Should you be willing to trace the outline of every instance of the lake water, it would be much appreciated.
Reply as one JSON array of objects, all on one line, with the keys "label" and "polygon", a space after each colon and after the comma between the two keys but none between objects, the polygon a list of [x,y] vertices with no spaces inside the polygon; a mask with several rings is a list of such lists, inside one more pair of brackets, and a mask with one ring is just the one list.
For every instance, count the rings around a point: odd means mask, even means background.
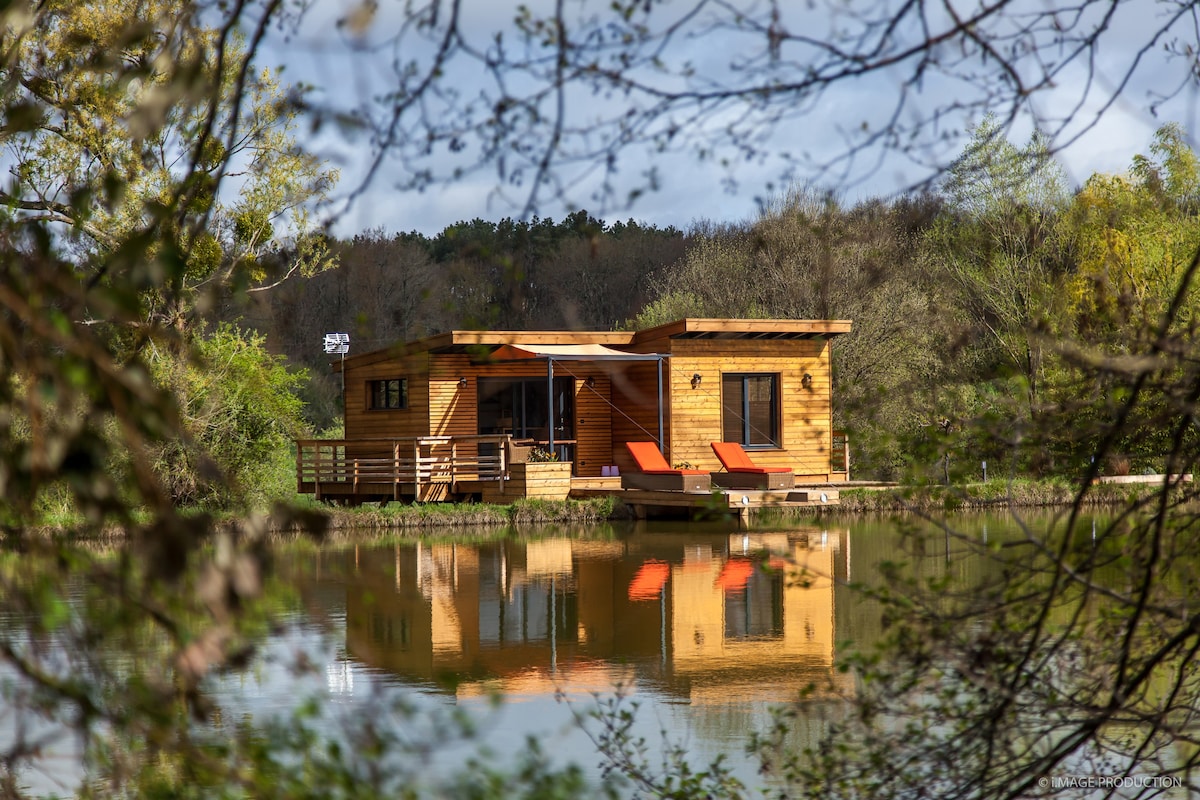
[{"label": "lake water", "polygon": [[[428,710],[467,709],[482,722],[478,741],[440,746],[428,758],[452,771],[480,743],[503,763],[525,748],[529,735],[547,742],[555,764],[575,762],[596,776],[599,757],[578,718],[618,692],[637,708],[633,730],[659,752],[664,742],[684,746],[696,766],[724,753],[743,782],[756,786],[756,764],[744,754],[749,734],[770,724],[770,709],[805,694],[804,713],[794,724],[793,736],[800,745],[813,739],[842,708],[839,696],[853,691],[852,678],[834,668],[841,647],[868,645],[881,631],[878,610],[847,583],[871,579],[875,563],[899,558],[895,526],[885,521],[831,519],[743,532],[732,525],[645,524],[574,531],[538,530],[472,543],[441,540],[279,550],[277,569],[300,592],[302,604],[255,671],[223,680],[217,691],[222,705],[256,714],[288,713],[302,695],[325,697],[347,721],[402,696]],[[1005,518],[970,517],[962,523],[981,537],[1005,535]],[[947,552],[935,540],[914,568],[931,574],[947,568]],[[285,667],[299,653],[318,668],[301,678]]]},{"label": "lake water", "polygon": [[[875,582],[880,562],[906,560],[913,575],[934,579],[950,571],[965,584],[986,578],[994,563],[976,556],[964,557],[965,542],[928,525],[923,535],[902,540],[892,519],[828,518],[740,530],[731,524],[661,524],[507,531],[481,536],[448,529],[424,539],[365,544],[279,543],[274,550],[276,572],[295,598],[249,668],[212,679],[210,686],[219,707],[217,726],[277,719],[288,725],[296,710],[315,700],[314,723],[323,735],[358,747],[363,722],[381,720],[397,755],[388,767],[431,784],[464,769],[481,751],[498,768],[511,764],[538,739],[553,765],[579,764],[591,780],[599,780],[598,725],[588,712],[620,695],[623,709],[636,707],[630,732],[646,740],[652,769],[666,746],[680,746],[694,767],[724,755],[736,776],[752,788],[764,783],[745,748],[751,734],[772,724],[771,710],[804,696],[789,724],[791,745],[810,744],[843,712],[855,685],[835,664],[852,649],[870,647],[883,633],[879,609],[850,584]],[[965,538],[987,543],[1019,536],[1018,526],[1007,516],[959,515],[950,521]],[[71,739],[64,737],[45,773],[25,776],[32,786],[61,792],[73,786]],[[464,740],[452,722],[461,711],[477,728]]]}]

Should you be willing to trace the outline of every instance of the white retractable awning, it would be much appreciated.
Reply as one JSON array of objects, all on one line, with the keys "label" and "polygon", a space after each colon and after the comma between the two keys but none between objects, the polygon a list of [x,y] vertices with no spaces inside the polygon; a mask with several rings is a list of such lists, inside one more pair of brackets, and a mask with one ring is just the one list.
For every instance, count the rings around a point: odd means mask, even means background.
[{"label": "white retractable awning", "polygon": [[662,354],[629,353],[598,344],[527,344],[515,345],[509,344],[500,346],[491,354],[490,359],[494,361],[502,361],[536,359],[549,359],[558,361],[573,360],[595,360],[652,361],[667,357]]}]

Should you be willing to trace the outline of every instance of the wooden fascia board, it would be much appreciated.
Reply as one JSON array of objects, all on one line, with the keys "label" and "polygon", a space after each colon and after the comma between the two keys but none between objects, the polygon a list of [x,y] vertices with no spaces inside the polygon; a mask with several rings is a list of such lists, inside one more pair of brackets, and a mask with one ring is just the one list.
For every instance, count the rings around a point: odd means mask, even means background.
[{"label": "wooden fascia board", "polygon": [[799,334],[817,336],[833,336],[849,333],[852,326],[852,320],[795,320],[704,318],[687,318],[640,331],[635,334],[634,343],[639,344],[678,337],[690,333],[715,333],[742,334],[749,336],[766,333]]},{"label": "wooden fascia board", "polygon": [[613,346],[629,345],[633,338],[633,333],[625,331],[453,331],[452,346],[482,346],[555,344],[597,344]]}]

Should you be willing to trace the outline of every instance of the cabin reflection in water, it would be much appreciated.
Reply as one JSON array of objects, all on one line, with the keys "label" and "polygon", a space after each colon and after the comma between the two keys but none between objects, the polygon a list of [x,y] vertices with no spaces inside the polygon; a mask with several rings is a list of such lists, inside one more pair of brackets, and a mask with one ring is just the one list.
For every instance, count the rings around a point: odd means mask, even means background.
[{"label": "cabin reflection in water", "polygon": [[552,693],[561,688],[571,694],[609,690],[618,682],[635,688],[648,685],[688,702],[786,700],[810,682],[825,694],[832,685],[845,690],[845,679],[833,670],[835,577],[846,577],[846,532],[813,530],[709,535],[656,533],[608,542],[565,539],[478,544],[403,545],[364,552],[357,560],[357,578],[347,596],[347,647],[352,657],[406,681],[440,685],[462,697],[498,689],[511,698]]}]

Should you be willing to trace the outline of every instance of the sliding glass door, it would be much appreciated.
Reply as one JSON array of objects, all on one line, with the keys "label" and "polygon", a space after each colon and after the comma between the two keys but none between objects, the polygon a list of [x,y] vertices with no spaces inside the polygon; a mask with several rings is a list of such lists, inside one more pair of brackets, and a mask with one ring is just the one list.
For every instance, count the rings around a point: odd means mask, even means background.
[{"label": "sliding glass door", "polygon": [[574,436],[574,379],[570,377],[554,378],[552,401],[547,392],[546,378],[478,378],[478,425],[480,434],[508,434],[519,439],[531,439],[543,446],[549,441],[550,410],[553,409],[554,439],[561,459],[573,453]]}]

